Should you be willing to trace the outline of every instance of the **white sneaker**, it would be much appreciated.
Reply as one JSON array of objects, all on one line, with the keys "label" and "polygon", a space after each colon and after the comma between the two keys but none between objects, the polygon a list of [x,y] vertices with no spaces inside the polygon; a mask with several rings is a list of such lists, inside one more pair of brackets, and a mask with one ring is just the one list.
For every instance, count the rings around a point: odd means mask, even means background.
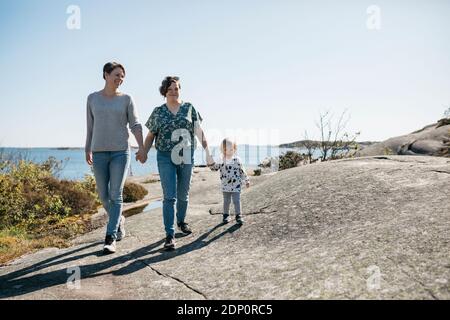
[{"label": "white sneaker", "polygon": [[117,241],[121,241],[125,236],[126,235],[125,226],[125,218],[122,214],[120,220],[120,221],[117,233]]},{"label": "white sneaker", "polygon": [[116,252],[116,240],[115,240],[111,237],[113,236],[107,235],[105,239],[104,247],[103,252],[103,253],[108,254],[108,253],[112,253]]}]

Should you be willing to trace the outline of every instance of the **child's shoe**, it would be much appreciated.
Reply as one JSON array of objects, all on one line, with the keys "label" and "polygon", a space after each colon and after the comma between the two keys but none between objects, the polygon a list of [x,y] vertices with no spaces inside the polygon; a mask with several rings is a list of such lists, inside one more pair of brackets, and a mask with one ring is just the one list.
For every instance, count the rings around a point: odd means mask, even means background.
[{"label": "child's shoe", "polygon": [[164,249],[168,251],[176,249],[175,248],[175,241],[174,236],[170,235],[167,235],[165,241],[164,245]]},{"label": "child's shoe", "polygon": [[243,224],[244,220],[242,219],[241,215],[236,215],[236,216],[235,220],[236,218],[236,223],[239,224]]},{"label": "child's shoe", "polygon": [[222,219],[223,224],[226,224],[230,222],[229,215],[230,214],[224,214],[223,217],[223,221]]}]

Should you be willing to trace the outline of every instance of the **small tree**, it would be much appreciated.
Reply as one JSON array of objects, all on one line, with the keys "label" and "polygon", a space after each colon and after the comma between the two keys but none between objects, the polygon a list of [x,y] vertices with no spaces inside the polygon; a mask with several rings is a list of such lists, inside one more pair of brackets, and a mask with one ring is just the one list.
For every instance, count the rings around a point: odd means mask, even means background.
[{"label": "small tree", "polygon": [[42,168],[52,173],[53,176],[58,177],[59,177],[60,173],[63,171],[67,164],[70,159],[71,158],[66,158],[63,160],[58,160],[53,156],[51,156],[41,164]]},{"label": "small tree", "polygon": [[328,159],[335,159],[343,156],[338,154],[341,151],[348,151],[352,148],[356,148],[356,143],[355,145],[356,137],[361,133],[357,132],[353,136],[344,131],[350,118],[350,117],[345,109],[334,128],[332,124],[333,120],[333,115],[328,111],[319,114],[319,120],[316,124],[320,131],[321,139],[318,147],[322,153],[321,160],[325,161]]},{"label": "small tree", "polygon": [[450,104],[445,111],[443,117],[446,118],[450,118]]},{"label": "small tree", "polygon": [[308,163],[312,163],[312,157],[315,149],[318,147],[316,142],[309,139],[307,131],[305,130],[304,136],[304,140],[301,141],[299,145],[300,145],[300,147],[305,149],[306,151],[305,157],[306,156],[308,160]]}]

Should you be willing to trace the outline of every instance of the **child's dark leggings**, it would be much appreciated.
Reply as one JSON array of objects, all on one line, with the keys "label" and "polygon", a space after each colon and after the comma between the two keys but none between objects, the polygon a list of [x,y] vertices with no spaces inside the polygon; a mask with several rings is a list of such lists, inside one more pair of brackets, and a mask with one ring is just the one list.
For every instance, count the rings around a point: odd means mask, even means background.
[{"label": "child's dark leggings", "polygon": [[223,200],[224,198],[223,208],[224,212],[222,213],[225,215],[229,215],[230,204],[232,198],[236,215],[240,215],[241,213],[240,194],[240,192],[223,192]]}]

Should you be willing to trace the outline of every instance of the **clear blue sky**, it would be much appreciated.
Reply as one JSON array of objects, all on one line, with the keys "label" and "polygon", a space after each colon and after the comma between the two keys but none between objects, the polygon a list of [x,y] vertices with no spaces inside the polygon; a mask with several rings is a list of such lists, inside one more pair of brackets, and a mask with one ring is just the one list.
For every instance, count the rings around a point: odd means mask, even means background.
[{"label": "clear blue sky", "polygon": [[[264,135],[269,129],[279,133],[276,139],[281,143],[302,139],[303,130],[308,130],[312,138],[318,138],[315,125],[319,112],[328,109],[337,114],[347,108],[352,117],[347,128],[349,132],[362,131],[359,140],[380,140],[414,131],[439,119],[450,102],[450,0],[414,1],[274,1],[255,0],[237,1],[186,0],[182,1],[108,1],[0,0],[0,86],[2,94],[0,101],[0,146],[33,147],[83,146],[85,137],[85,105],[87,95],[104,87],[101,72],[104,62],[115,60],[125,65],[127,76],[121,90],[132,95],[136,101],[141,122],[145,123],[153,108],[163,102],[157,88],[165,75],[181,76],[183,100],[192,102],[203,116],[205,130],[213,145],[232,130],[241,130],[240,142],[247,142],[244,135],[250,132],[260,133],[259,145],[274,142]],[[81,11],[81,30],[69,30],[66,25],[68,5],[78,5]],[[381,8],[381,30],[369,30],[365,24],[370,15],[365,10],[373,4]]]}]

